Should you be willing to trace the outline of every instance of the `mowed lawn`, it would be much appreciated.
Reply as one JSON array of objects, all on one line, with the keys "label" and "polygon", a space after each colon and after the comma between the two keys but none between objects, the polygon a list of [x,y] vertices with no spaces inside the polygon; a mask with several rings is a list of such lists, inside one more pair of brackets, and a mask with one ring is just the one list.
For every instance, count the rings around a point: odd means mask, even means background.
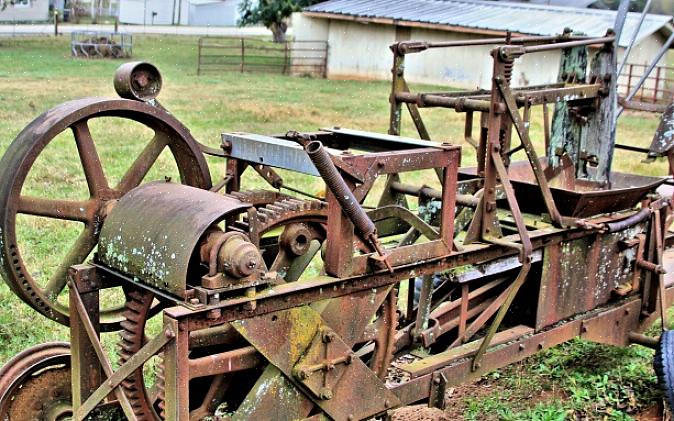
[{"label": "mowed lawn", "polygon": [[[162,71],[164,86],[158,100],[192,131],[195,138],[212,146],[218,146],[222,131],[244,131],[262,133],[281,133],[291,130],[314,130],[321,127],[338,126],[385,133],[388,125],[388,96],[391,88],[388,82],[341,81],[247,73],[227,73],[196,76],[196,38],[135,36],[134,59],[151,61]],[[568,419],[632,419],[661,401],[651,366],[652,352],[636,346],[624,349],[573,341],[491,374],[475,384],[453,390],[449,413],[467,419],[559,420]],[[39,39],[0,39],[0,155],[19,132],[36,116],[64,101],[89,96],[115,97],[111,78],[120,61],[72,59],[67,38],[43,38]],[[45,150],[29,176],[30,186],[25,190],[31,194],[74,199],[86,197],[86,187],[72,139],[66,133]],[[0,364],[27,346],[50,340],[67,340],[67,330],[39,315],[17,299],[3,283],[0,287]],[[44,283],[78,234],[79,225],[32,217],[22,217],[19,244],[33,276]],[[114,119],[91,123],[91,128],[108,177],[117,181],[151,136],[144,128]],[[430,131],[435,140],[460,144],[463,136],[463,115],[447,110],[424,110]],[[648,146],[658,122],[656,115],[627,113],[621,120],[618,132],[618,142]],[[642,156],[624,152],[616,152],[615,169],[655,175],[665,174],[666,166],[663,161],[648,165],[640,163]],[[164,154],[150,175],[156,178],[177,175],[170,156]],[[321,189],[318,180],[284,174],[289,183],[311,191]],[[536,110],[530,132],[540,147],[542,136],[541,112]],[[472,147],[464,144],[463,165],[475,164]],[[223,162],[211,161],[212,177],[217,180],[224,172]],[[103,338],[109,349],[114,349],[115,335],[110,333]],[[414,136],[412,122],[406,117],[404,134]]]}]

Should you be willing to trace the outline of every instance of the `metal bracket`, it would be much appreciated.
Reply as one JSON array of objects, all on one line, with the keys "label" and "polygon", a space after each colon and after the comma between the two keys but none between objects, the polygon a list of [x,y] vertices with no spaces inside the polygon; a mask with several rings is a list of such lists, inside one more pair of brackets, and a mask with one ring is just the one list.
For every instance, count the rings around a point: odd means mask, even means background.
[{"label": "metal bracket", "polygon": [[446,406],[445,403],[445,397],[448,381],[447,377],[441,371],[433,372],[429,400],[429,407],[434,407],[439,409],[444,410]]}]

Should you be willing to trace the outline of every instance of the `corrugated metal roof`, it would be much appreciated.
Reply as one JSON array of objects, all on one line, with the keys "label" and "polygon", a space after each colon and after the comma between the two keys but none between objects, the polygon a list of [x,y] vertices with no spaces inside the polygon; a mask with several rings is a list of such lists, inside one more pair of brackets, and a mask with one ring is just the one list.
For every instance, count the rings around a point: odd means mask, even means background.
[{"label": "corrugated metal roof", "polygon": [[[561,34],[566,27],[589,36],[602,36],[614,24],[616,12],[607,10],[585,9],[557,6],[546,6],[524,3],[496,2],[472,0],[331,0],[303,9],[310,12],[337,14],[360,18],[380,18],[421,23],[444,25],[495,31],[510,31],[518,33],[537,35],[550,35]],[[637,37],[637,43],[667,25],[670,32],[672,16],[647,14]],[[629,13],[627,17],[619,45],[627,46],[639,21],[640,13]]]}]

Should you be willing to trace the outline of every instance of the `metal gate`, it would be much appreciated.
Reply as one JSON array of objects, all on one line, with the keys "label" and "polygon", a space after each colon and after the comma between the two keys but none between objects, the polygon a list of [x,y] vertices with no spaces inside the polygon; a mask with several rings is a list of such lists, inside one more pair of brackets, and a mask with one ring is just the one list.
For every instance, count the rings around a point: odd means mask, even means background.
[{"label": "metal gate", "polygon": [[218,37],[201,37],[198,43],[198,59],[197,74],[225,71],[256,72],[267,72],[294,75],[308,75],[326,78],[327,69],[328,45],[327,41],[287,41],[283,43],[278,43],[252,38]]}]

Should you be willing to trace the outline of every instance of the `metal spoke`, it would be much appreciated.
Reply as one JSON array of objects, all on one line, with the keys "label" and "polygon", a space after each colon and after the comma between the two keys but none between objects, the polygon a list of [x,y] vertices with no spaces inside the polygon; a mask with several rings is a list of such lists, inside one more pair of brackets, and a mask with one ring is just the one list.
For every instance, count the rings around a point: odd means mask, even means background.
[{"label": "metal spoke", "polygon": [[107,181],[95,146],[88,126],[87,121],[80,121],[72,126],[72,128],[75,138],[80,159],[82,164],[90,193],[92,197],[96,197],[99,190],[108,188]]},{"label": "metal spoke", "polygon": [[83,201],[59,200],[55,199],[46,199],[27,196],[20,196],[18,206],[18,213],[57,219],[84,222],[89,222],[91,218],[90,213],[90,209],[97,203],[93,200]]},{"label": "metal spoke", "polygon": [[127,171],[115,189],[123,194],[140,184],[167,145],[168,139],[164,133],[156,133],[153,138],[136,159]]},{"label": "metal spoke", "polygon": [[91,226],[88,226],[80,235],[69,251],[67,255],[60,264],[43,289],[44,294],[54,302],[67,283],[67,272],[70,266],[82,263],[92,251],[96,244],[96,240],[94,230]]}]

